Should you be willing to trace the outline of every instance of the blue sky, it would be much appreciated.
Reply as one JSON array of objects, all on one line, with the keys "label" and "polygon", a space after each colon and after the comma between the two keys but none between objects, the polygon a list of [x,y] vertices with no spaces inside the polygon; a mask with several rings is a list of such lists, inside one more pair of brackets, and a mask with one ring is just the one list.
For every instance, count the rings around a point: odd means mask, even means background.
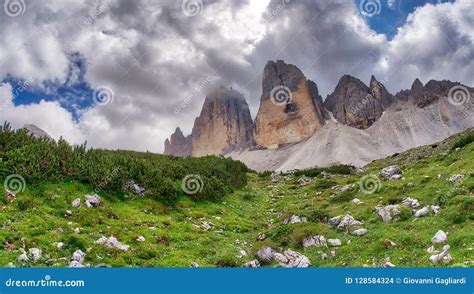
[{"label": "blue sky", "polygon": [[454,2],[454,0],[354,0],[357,6],[364,2],[369,2],[371,1],[380,3],[381,6],[380,13],[374,16],[366,17],[366,19],[371,28],[378,33],[385,34],[390,40],[396,35],[397,29],[405,23],[408,15],[413,12],[416,8],[424,5],[427,3],[432,3],[432,4],[448,2]]}]

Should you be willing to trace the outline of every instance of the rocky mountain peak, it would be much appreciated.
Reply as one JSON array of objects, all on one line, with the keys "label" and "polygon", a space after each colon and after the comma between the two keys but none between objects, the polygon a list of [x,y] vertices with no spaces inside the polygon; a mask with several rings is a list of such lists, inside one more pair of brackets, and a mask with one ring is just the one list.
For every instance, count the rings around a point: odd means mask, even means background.
[{"label": "rocky mountain peak", "polygon": [[324,104],[328,110],[332,112],[336,120],[339,122],[356,128],[365,129],[371,126],[383,113],[386,108],[392,103],[393,97],[386,89],[383,84],[378,81],[374,76],[371,77],[370,88],[357,78],[349,75],[344,75],[338,83],[333,93],[328,96]]},{"label": "rocky mountain peak", "polygon": [[23,127],[26,131],[34,137],[37,138],[43,138],[52,139],[47,132],[42,129],[39,127],[33,124],[25,124]]},{"label": "rocky mountain peak", "polygon": [[288,64],[281,60],[269,61],[264,68],[262,84],[262,94],[260,102],[260,106],[255,120],[254,137],[256,144],[261,147],[272,148],[285,144],[298,142],[312,135],[316,130],[321,128],[325,124],[324,117],[324,111],[321,98],[317,87],[315,83],[308,80],[306,78],[299,68],[291,64]]},{"label": "rocky mountain peak", "polygon": [[251,131],[253,123],[251,117],[248,105],[243,95],[236,90],[220,87],[213,91],[206,96],[200,115],[195,121],[192,133],[192,152],[193,156],[202,156],[212,154],[223,154],[239,148],[241,148],[253,143]]},{"label": "rocky mountain peak", "polygon": [[170,139],[166,139],[165,144],[164,154],[170,155],[181,156],[190,156],[191,154],[191,136],[189,136],[185,137],[179,127],[175,128],[175,132],[171,135]]}]

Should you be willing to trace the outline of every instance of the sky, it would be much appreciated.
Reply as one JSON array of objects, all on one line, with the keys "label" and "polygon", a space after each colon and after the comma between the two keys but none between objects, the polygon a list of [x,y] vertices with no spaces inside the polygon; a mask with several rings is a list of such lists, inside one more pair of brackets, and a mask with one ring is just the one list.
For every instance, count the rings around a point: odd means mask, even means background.
[{"label": "sky", "polygon": [[333,91],[343,74],[350,74],[368,83],[373,73],[393,94],[409,87],[417,77],[425,83],[432,79],[458,81],[469,86],[474,86],[474,0],[445,0],[327,0],[323,1],[301,0],[136,0],[1,0],[4,4],[0,14],[0,121],[10,121],[16,129],[28,123],[36,124],[56,139],[61,136],[74,145],[88,141],[88,146],[104,148],[162,152],[164,141],[179,125],[185,134],[190,134],[195,117],[199,114],[207,91],[217,84],[232,87],[245,95],[254,118],[259,106],[263,69],[268,60],[282,59],[299,67],[307,78],[316,81],[323,99]]}]

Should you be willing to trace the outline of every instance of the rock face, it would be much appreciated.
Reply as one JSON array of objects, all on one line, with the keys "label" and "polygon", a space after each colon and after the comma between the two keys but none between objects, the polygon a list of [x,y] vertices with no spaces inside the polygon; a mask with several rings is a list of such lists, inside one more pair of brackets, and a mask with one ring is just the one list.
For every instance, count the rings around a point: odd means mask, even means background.
[{"label": "rock face", "polygon": [[264,68],[260,106],[255,121],[255,126],[253,134],[257,146],[273,149],[285,144],[298,142],[310,136],[317,130],[323,127],[325,123],[324,119],[325,113],[323,106],[322,99],[315,83],[307,79],[299,69],[294,65],[288,64],[281,60],[275,62],[269,61]]},{"label": "rock face", "polygon": [[192,147],[191,149],[192,140],[191,135],[185,137],[182,132],[179,126],[171,136],[170,139],[166,139],[164,149],[164,154],[168,155],[181,156],[190,156],[192,153]]},{"label": "rock face", "polygon": [[232,89],[227,89],[222,87],[209,94],[206,98],[200,115],[195,121],[192,133],[192,156],[203,156],[211,154],[223,154],[246,146],[253,143],[251,132],[252,126],[252,121],[248,105],[242,94]]},{"label": "rock face", "polygon": [[52,139],[47,132],[35,125],[31,124],[26,124],[22,127],[27,130],[29,134],[36,138],[43,138]]},{"label": "rock face", "polygon": [[220,87],[212,92],[206,97],[199,117],[195,119],[192,134],[185,137],[179,127],[177,128],[171,137],[165,141],[165,154],[179,156],[200,156],[224,154],[253,144],[252,129],[253,124],[247,102],[241,93],[232,89],[228,89],[224,87]]},{"label": "rock face", "polygon": [[373,75],[370,82],[370,88],[366,86],[363,82],[356,78],[349,75],[344,75],[340,80],[333,93],[328,96],[324,103],[325,107],[332,112],[335,119],[340,123],[361,129],[365,129],[371,126],[374,122],[380,118],[386,108],[392,103],[393,97],[386,89],[383,84],[378,82]]},{"label": "rock face", "polygon": [[447,80],[439,81],[431,80],[424,86],[420,80],[416,79],[412,85],[409,97],[418,107],[423,108],[440,98],[445,97],[448,95],[450,89],[457,85],[461,84],[453,82]]}]

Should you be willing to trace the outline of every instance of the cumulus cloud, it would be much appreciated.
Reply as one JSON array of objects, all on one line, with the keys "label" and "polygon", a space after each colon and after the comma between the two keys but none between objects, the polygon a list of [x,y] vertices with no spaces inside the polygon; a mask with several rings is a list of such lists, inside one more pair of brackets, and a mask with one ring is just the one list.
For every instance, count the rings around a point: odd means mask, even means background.
[{"label": "cumulus cloud", "polygon": [[188,134],[191,130],[194,119],[199,113],[207,90],[215,84],[231,86],[242,92],[249,102],[252,114],[256,116],[261,92],[261,75],[267,60],[282,59],[301,68],[307,77],[317,83],[324,98],[333,90],[342,74],[351,74],[368,83],[371,74],[375,74],[393,92],[409,87],[417,76],[426,82],[430,79],[451,79],[473,86],[474,22],[472,1],[461,1],[420,7],[411,14],[392,40],[371,30],[353,1],[342,0],[322,1],[301,0],[231,1],[194,1],[198,4],[185,13],[183,3],[192,1],[174,1],[170,0],[150,1],[107,0],[63,1],[28,1],[25,14],[11,18],[0,13],[0,23],[3,33],[0,39],[0,76],[31,80],[31,87],[45,88],[52,83],[74,85],[81,74],[78,68],[71,70],[71,53],[85,60],[85,81],[94,89],[106,86],[113,91],[113,101],[105,105],[91,104],[79,111],[77,120],[57,102],[70,98],[57,96],[56,101],[43,101],[27,105],[15,105],[11,87],[7,83],[0,90],[6,105],[0,113],[0,120],[10,120],[17,126],[26,123],[34,123],[48,131],[54,137],[62,136],[74,143],[88,139],[89,144],[96,147],[162,151],[164,139],[179,125]]}]

